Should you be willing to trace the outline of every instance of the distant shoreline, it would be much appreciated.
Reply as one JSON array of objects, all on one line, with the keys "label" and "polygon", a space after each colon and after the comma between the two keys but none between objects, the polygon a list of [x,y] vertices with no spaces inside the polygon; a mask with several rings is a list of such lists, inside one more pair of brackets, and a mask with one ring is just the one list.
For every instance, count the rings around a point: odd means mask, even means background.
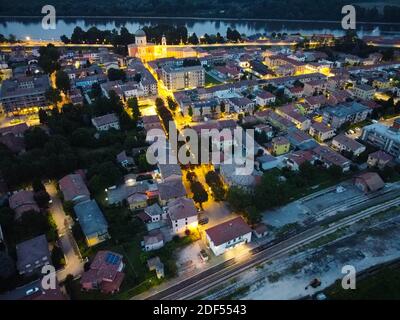
[{"label": "distant shoreline", "polygon": [[[152,20],[150,19],[181,20],[187,20],[222,21],[261,22],[288,22],[311,23],[327,23],[338,24],[342,22],[338,20],[315,20],[293,19],[272,19],[250,18],[243,18],[209,17],[182,17],[160,16],[96,16],[66,16],[60,15],[56,18],[63,19],[147,19]],[[400,25],[400,22],[394,22],[364,21],[357,21],[357,24],[361,24],[366,25],[366,24],[385,25]],[[14,16],[0,15],[0,19],[23,19],[42,18],[44,15],[26,16]]]}]

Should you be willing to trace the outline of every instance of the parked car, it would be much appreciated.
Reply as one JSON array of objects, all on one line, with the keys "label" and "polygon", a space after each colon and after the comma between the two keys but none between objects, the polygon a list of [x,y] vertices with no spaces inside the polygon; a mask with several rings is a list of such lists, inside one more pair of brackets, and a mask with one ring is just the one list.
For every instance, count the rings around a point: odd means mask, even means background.
[{"label": "parked car", "polygon": [[208,223],[209,222],[209,218],[207,217],[203,217],[205,218],[201,218],[199,221],[199,224],[202,225],[204,225]]},{"label": "parked car", "polygon": [[32,288],[26,291],[26,296],[32,295],[33,294],[39,291],[40,289],[37,287],[33,287],[35,288]]},{"label": "parked car", "polygon": [[209,257],[209,256],[205,250],[203,248],[200,252],[200,256],[203,261],[208,261]]}]

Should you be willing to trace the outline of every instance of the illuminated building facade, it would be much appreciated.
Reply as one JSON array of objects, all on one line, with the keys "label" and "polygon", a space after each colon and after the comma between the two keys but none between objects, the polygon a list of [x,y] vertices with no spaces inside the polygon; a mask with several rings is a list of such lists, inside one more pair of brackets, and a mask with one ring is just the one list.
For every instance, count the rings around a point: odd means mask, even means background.
[{"label": "illuminated building facade", "polygon": [[197,57],[197,52],[193,48],[185,46],[168,46],[166,40],[165,36],[162,37],[161,44],[149,43],[147,41],[146,33],[142,30],[138,30],[135,34],[135,43],[128,45],[128,52],[130,57],[135,57],[140,59],[143,61],[150,61],[163,58],[182,58]]}]

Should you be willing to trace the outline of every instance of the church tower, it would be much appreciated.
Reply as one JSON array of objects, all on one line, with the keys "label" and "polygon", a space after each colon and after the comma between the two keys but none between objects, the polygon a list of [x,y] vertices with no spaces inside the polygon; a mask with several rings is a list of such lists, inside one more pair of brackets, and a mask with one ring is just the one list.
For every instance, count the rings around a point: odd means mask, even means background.
[{"label": "church tower", "polygon": [[161,44],[162,46],[166,46],[167,44],[166,38],[165,35],[163,35],[161,40]]},{"label": "church tower", "polygon": [[135,34],[135,44],[138,46],[146,46],[147,43],[146,36],[145,32],[141,29],[139,29]]}]

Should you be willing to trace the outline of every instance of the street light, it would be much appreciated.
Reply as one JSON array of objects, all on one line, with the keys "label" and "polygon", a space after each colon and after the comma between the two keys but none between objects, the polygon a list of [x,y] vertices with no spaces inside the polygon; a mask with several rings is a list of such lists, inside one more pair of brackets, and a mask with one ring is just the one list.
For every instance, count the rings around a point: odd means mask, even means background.
[{"label": "street light", "polygon": [[28,36],[27,35],[25,39],[28,41],[30,41],[32,39]]}]

